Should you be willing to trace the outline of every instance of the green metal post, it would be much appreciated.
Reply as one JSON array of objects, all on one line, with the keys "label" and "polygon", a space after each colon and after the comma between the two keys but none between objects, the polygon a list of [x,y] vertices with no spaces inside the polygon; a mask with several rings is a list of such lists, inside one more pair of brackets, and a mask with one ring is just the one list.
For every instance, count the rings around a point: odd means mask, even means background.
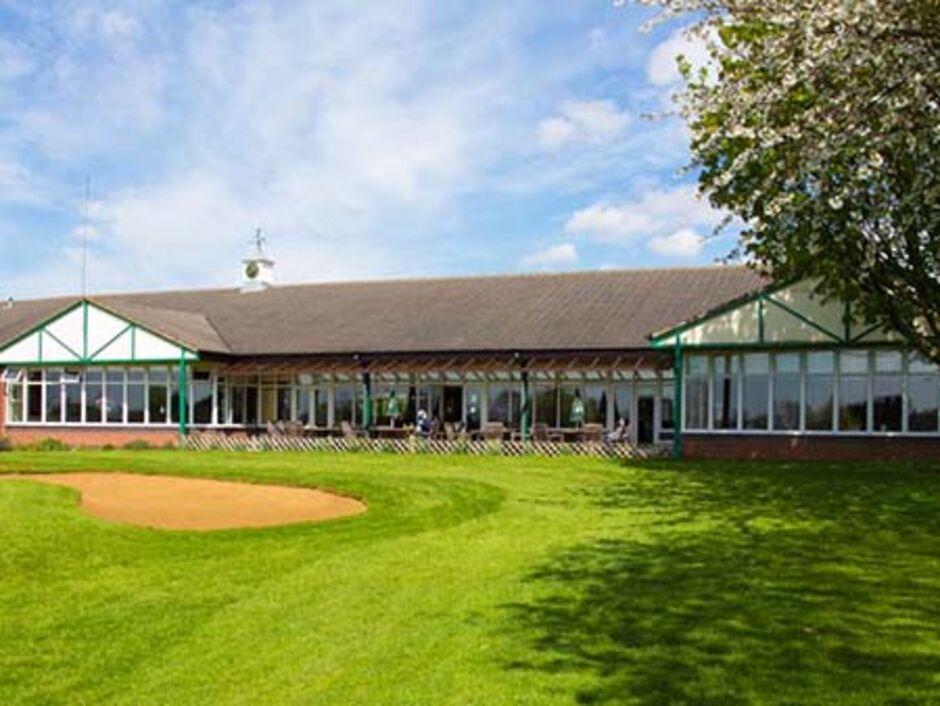
[{"label": "green metal post", "polygon": [[521,422],[521,436],[523,441],[528,441],[530,437],[531,401],[530,393],[529,374],[526,370],[522,372],[522,399]]},{"label": "green metal post", "polygon": [[680,336],[677,334],[676,338],[674,352],[674,387],[673,420],[674,429],[673,434],[673,457],[679,460],[682,456],[683,385],[683,370],[682,349]]},{"label": "green metal post", "polygon": [[363,426],[367,434],[371,429],[373,422],[372,415],[373,409],[371,373],[365,372],[363,375],[364,399],[363,412]]},{"label": "green metal post", "polygon": [[185,439],[187,432],[188,401],[187,400],[187,379],[185,354],[181,349],[178,373],[178,383],[179,391],[178,398],[179,402],[178,406],[179,430],[181,445]]}]

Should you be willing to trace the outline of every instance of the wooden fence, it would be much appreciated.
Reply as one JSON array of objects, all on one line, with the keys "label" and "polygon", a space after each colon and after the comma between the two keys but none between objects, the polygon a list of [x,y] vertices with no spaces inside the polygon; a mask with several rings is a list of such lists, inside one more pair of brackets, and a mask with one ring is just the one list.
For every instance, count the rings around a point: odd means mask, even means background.
[{"label": "wooden fence", "polygon": [[269,435],[245,436],[228,436],[210,433],[196,433],[185,438],[184,447],[194,450],[255,451],[327,451],[331,452],[446,455],[451,454],[511,456],[541,456],[554,457],[571,456],[634,459],[647,459],[665,455],[668,450],[660,446],[648,446],[640,447],[627,443],[588,442],[502,441],[434,440],[415,437],[404,439],[375,439],[331,437],[313,438]]}]

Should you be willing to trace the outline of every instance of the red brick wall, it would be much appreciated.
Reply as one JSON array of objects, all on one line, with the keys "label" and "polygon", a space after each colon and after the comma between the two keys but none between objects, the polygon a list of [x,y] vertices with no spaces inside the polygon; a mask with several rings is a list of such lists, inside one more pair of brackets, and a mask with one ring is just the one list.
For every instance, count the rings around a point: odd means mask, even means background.
[{"label": "red brick wall", "polygon": [[683,437],[683,455],[688,458],[828,460],[929,460],[940,461],[940,438],[889,437],[852,437],[745,435],[707,435],[685,433]]},{"label": "red brick wall", "polygon": [[179,438],[177,429],[88,428],[54,427],[45,426],[41,427],[7,427],[7,435],[17,444],[28,444],[51,438],[61,441],[71,446],[100,447],[110,445],[118,448],[134,441],[144,440],[156,447],[161,447],[169,443],[174,445],[178,443]]}]

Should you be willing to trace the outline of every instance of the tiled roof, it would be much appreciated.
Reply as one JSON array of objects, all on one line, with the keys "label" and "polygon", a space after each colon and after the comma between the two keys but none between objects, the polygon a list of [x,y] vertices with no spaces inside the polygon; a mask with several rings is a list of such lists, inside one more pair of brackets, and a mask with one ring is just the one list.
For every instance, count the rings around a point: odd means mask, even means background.
[{"label": "tiled roof", "polygon": [[[620,270],[551,274],[354,282],[277,286],[261,292],[242,293],[236,289],[178,291],[93,297],[96,302],[175,341],[204,352],[237,355],[295,355],[361,353],[606,350],[647,348],[649,335],[764,287],[766,283],[757,273],[743,267],[717,266],[696,268]],[[10,309],[0,309],[0,346],[74,302],[75,298],[20,301]]]}]

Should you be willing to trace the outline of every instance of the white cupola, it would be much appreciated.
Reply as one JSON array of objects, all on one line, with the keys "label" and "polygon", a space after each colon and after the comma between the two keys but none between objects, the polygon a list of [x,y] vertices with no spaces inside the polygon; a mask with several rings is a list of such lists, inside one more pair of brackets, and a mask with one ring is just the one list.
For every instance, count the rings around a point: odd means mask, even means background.
[{"label": "white cupola", "polygon": [[252,252],[242,260],[242,277],[241,292],[245,293],[263,291],[274,285],[274,260],[269,257],[265,251],[267,238],[261,228],[258,228],[252,240]]}]

